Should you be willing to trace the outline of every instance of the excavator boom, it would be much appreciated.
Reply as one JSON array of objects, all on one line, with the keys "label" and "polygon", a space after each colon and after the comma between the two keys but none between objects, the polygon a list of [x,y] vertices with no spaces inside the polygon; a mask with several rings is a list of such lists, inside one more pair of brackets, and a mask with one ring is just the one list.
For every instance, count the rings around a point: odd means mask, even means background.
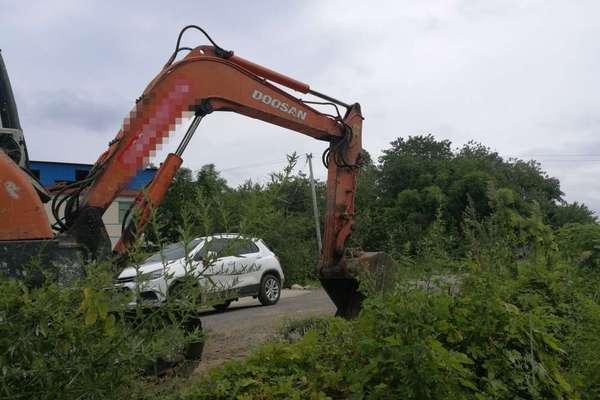
[{"label": "excavator boom", "polygon": [[[56,214],[64,207],[64,217],[57,219],[61,236],[71,238],[86,249],[94,258],[109,259],[113,253],[124,257],[146,223],[151,211],[159,206],[173,177],[182,163],[182,155],[201,119],[214,112],[229,111],[274,124],[329,143],[326,159],[328,169],[323,244],[318,267],[318,273],[326,289],[338,307],[339,314],[349,317],[355,316],[359,300],[348,302],[349,297],[358,298],[355,274],[349,267],[344,256],[346,242],[352,231],[357,178],[362,150],[362,116],[359,104],[350,105],[315,91],[306,84],[244,59],[217,46],[200,46],[193,49],[182,59],[175,62],[175,57],[180,50],[179,46],[167,64],[146,88],[125,120],[121,129],[106,151],[98,159],[86,179],[69,187],[60,201],[56,196],[53,207]],[[195,119],[175,154],[169,155],[146,190],[136,199],[132,213],[138,216],[127,225],[122,237],[113,250],[102,220],[102,215],[118,194],[145,164],[152,153],[175,129],[181,118],[192,115]],[[276,83],[302,93],[310,93],[326,99],[328,104],[347,106],[345,115],[332,116],[321,112],[274,84]],[[8,202],[3,196],[0,206]],[[5,229],[4,222],[0,221],[0,229]]]}]

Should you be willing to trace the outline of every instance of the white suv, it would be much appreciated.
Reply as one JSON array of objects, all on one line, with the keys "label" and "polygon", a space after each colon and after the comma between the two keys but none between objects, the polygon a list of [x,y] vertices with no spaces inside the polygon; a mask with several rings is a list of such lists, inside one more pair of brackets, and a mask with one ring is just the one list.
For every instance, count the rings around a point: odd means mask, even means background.
[{"label": "white suv", "polygon": [[115,283],[116,287],[130,289],[145,301],[156,304],[164,302],[176,289],[183,280],[192,276],[207,293],[218,293],[222,301],[212,307],[222,311],[226,309],[232,301],[241,297],[254,296],[264,305],[271,305],[278,302],[284,281],[284,275],[278,258],[260,239],[246,238],[236,234],[221,234],[197,238],[187,243],[177,243],[170,245],[148,258],[139,267],[128,267],[121,272]]}]

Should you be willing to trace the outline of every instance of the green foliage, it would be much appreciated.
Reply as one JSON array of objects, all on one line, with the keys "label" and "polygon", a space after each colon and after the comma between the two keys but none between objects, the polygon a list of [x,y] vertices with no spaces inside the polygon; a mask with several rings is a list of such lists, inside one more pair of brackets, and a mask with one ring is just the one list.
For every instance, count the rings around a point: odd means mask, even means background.
[{"label": "green foliage", "polygon": [[557,230],[557,242],[562,254],[567,261],[576,265],[594,269],[596,271],[600,271],[600,225],[594,223],[592,224],[568,224]]},{"label": "green foliage", "polygon": [[556,205],[550,209],[548,218],[550,225],[555,228],[559,228],[570,223],[587,224],[597,223],[597,219],[593,214],[593,213],[586,205],[576,202],[570,203],[566,203],[557,205]]},{"label": "green foliage", "polygon": [[[531,234],[540,224],[558,227],[571,223],[595,223],[595,218],[585,205],[564,203],[558,180],[548,176],[537,162],[514,159],[505,160],[497,153],[479,143],[471,142],[454,151],[449,140],[437,140],[432,134],[397,139],[384,151],[377,165],[369,156],[365,156],[358,180],[354,230],[349,246],[371,251],[386,251],[396,256],[420,254],[423,243],[437,220],[444,230],[444,247],[451,257],[466,256],[468,242],[473,233],[472,222],[483,223],[498,206],[499,201],[505,203],[503,217],[512,228],[505,227],[503,233],[520,236],[521,240],[511,251],[515,254],[526,253],[533,244],[524,232],[529,229]],[[263,238],[280,257],[289,283],[303,283],[313,279],[317,254],[309,182],[305,175],[292,173],[299,159],[296,154],[289,156],[289,163],[282,171],[271,174],[271,181],[263,186],[249,181],[234,189],[229,187],[212,165],[204,166],[194,180],[191,171],[183,169],[178,175],[159,211],[158,221],[163,225],[160,234],[171,241],[178,240],[177,226],[182,223],[181,209],[192,210],[191,221],[198,235],[229,231],[254,235]],[[325,185],[318,181],[317,193],[321,214],[324,210]],[[529,216],[536,213],[537,222],[525,228],[521,216]],[[494,236],[504,240],[501,231]],[[147,240],[154,242],[151,233]]]},{"label": "green foliage", "polygon": [[28,287],[18,280],[0,279],[0,366],[0,392],[3,398],[59,399],[88,399],[137,398],[144,390],[143,370],[154,365],[156,360],[174,358],[189,342],[199,340],[201,332],[186,332],[183,326],[188,311],[180,306],[145,311],[126,307],[131,298],[110,289],[112,278],[106,265],[88,266],[87,277],[60,284],[53,281],[46,281],[38,287]]},{"label": "green foliage", "polygon": [[416,285],[408,287],[400,286],[389,298],[369,300],[359,319],[354,322],[329,319],[326,332],[307,329],[302,339],[296,342],[271,344],[263,347],[246,360],[227,364],[223,369],[214,371],[204,380],[184,391],[184,398],[194,399],[353,398],[381,399],[498,398],[595,398],[599,390],[597,352],[600,341],[589,329],[597,333],[600,310],[599,305],[578,290],[578,286],[564,284],[573,278],[561,267],[551,269],[526,263],[520,267],[516,277],[503,274],[482,273],[463,277],[460,293],[453,295],[443,290],[428,291]]},{"label": "green foliage", "polygon": [[[378,166],[368,158],[359,175],[353,246],[388,251],[403,265],[394,291],[386,296],[371,296],[357,322],[323,319],[287,323],[282,332],[284,342],[265,345],[245,361],[230,363],[185,391],[183,398],[217,399],[328,398],[417,399],[458,398],[496,399],[513,398],[599,398],[600,328],[600,272],[597,267],[600,245],[600,231],[590,210],[585,205],[564,203],[558,180],[548,176],[536,161],[506,160],[483,145],[472,142],[453,152],[450,141],[439,141],[429,135],[397,139],[380,157]],[[315,255],[308,184],[303,176],[290,174],[296,159],[291,157],[289,166],[266,185],[246,184],[230,192],[228,205],[243,204],[230,212],[234,226],[265,238],[281,256],[293,281],[309,277]],[[324,188],[320,185],[320,203]]]},{"label": "green foliage", "polygon": [[[558,255],[551,229],[543,223],[538,204],[517,204],[515,193],[509,189],[489,190],[491,214],[481,220],[467,219],[469,236],[468,257],[459,261],[463,268],[445,268],[443,260],[454,266],[438,239],[446,235],[441,217],[436,219],[421,246],[412,268],[429,274],[409,277],[400,274],[393,291],[384,295],[370,296],[358,320],[350,322],[332,318],[289,323],[282,332],[288,341],[264,346],[245,360],[230,363],[183,391],[183,399],[324,399],[328,398],[369,399],[501,399],[512,398],[535,399],[596,399],[600,394],[600,360],[597,356],[600,350],[600,274],[577,268],[569,268]],[[525,206],[526,213],[516,211]]]},{"label": "green foliage", "polygon": [[[287,322],[280,332],[284,341],[263,346],[244,361],[231,362],[183,391],[180,397],[192,399],[398,399],[498,399],[513,398],[600,399],[600,226],[586,205],[563,202],[559,182],[547,175],[536,161],[505,160],[482,144],[470,143],[453,152],[450,142],[428,135],[396,139],[375,164],[367,157],[358,180],[355,229],[351,246],[390,252],[402,267],[390,293],[369,296],[358,320],[350,322],[334,318],[316,318]],[[141,303],[128,308],[129,299],[109,289],[112,284],[108,265],[89,265],[86,277],[59,283],[49,277],[36,288],[16,280],[0,279],[0,397],[53,399],[146,398],[165,394],[150,387],[142,372],[157,361],[174,359],[188,343],[201,339],[200,331],[186,329],[198,309],[198,298],[205,295],[192,280],[184,282],[184,291],[162,307],[149,310]],[[287,166],[262,185],[250,181],[231,189],[212,164],[204,167],[194,176],[189,169],[180,170],[163,203],[145,231],[147,246],[158,249],[169,243],[220,232],[237,232],[263,238],[280,258],[288,283],[313,281],[317,256],[309,182],[305,175],[292,173],[300,158],[293,153]],[[318,202],[323,213],[325,186],[317,182]],[[147,253],[134,250],[130,261],[141,263]]]},{"label": "green foliage", "polygon": [[[421,241],[440,212],[447,231],[454,239],[449,248],[455,256],[464,256],[465,222],[465,213],[479,220],[488,217],[492,211],[490,189],[508,189],[512,192],[513,202],[517,211],[527,213],[526,204],[537,203],[544,224],[553,219],[556,223],[577,222],[586,216],[587,207],[557,207],[563,201],[559,181],[546,175],[537,162],[512,159],[506,160],[483,145],[471,142],[456,151],[452,150],[449,140],[437,140],[431,135],[398,138],[391,143],[391,148],[385,150],[379,160],[380,164],[367,170],[370,182],[359,181],[359,188],[368,188],[369,194],[358,192],[359,205],[368,209],[358,211],[356,237],[352,240],[367,249],[385,250],[391,252],[401,248],[415,254]],[[362,198],[369,200],[360,202]]]},{"label": "green foliage", "polygon": [[[297,155],[293,154],[288,157],[288,164],[282,172],[272,174],[270,183],[264,186],[247,190],[243,187],[237,188],[236,193],[241,196],[239,214],[239,231],[262,238],[279,257],[286,279],[286,284],[299,283],[305,283],[315,279],[316,262],[318,258],[309,181],[304,175],[293,175],[292,172],[299,159]],[[324,189],[323,185],[319,185],[318,192],[321,202],[320,211],[323,211],[323,204]]]},{"label": "green foliage", "polygon": [[411,137],[407,139],[399,138],[391,143],[391,148],[384,150],[380,160],[380,190],[385,199],[392,199],[405,189],[420,189],[430,186],[447,187],[449,183],[449,163],[453,156],[450,148],[451,144],[449,140],[438,141],[431,135]]},{"label": "green foliage", "polygon": [[489,174],[481,171],[469,172],[453,183],[449,190],[449,197],[448,212],[454,221],[461,216],[469,205],[479,216],[486,216],[490,213],[488,193],[488,189],[493,180]]},{"label": "green foliage", "polygon": [[515,270],[517,263],[526,258],[534,258],[541,263],[548,263],[554,259],[556,246],[551,228],[543,223],[540,209],[537,203],[526,203],[519,201],[511,189],[490,189],[488,193],[492,214],[484,218],[478,218],[472,207],[465,214],[464,230],[466,242],[468,246],[467,256],[472,258],[479,265],[486,265],[494,271]]},{"label": "green foliage", "polygon": [[[202,347],[203,338],[198,316],[198,299],[204,299],[211,287],[199,288],[196,278],[183,280],[176,297],[171,291],[159,308],[153,303],[142,299],[139,292],[149,278],[137,270],[137,292],[114,286],[114,266],[109,261],[86,264],[80,274],[71,275],[65,279],[57,279],[58,265],[54,268],[38,263],[27,267],[28,274],[35,273],[44,278],[34,284],[0,276],[0,290],[3,294],[0,300],[0,398],[75,399],[151,398],[152,374],[176,367],[177,373],[185,372],[194,366],[195,360],[181,360],[184,356]],[[136,268],[149,255],[136,243],[130,251],[128,265]],[[188,214],[182,212],[182,225],[177,228],[185,248],[189,250],[190,230]],[[148,229],[160,238],[153,213]]]},{"label": "green foliage", "polygon": [[147,241],[156,244],[158,236],[164,241],[171,243],[179,241],[181,237],[180,228],[186,223],[194,227],[192,234],[201,235],[226,231],[228,223],[228,213],[231,208],[225,205],[231,190],[227,185],[225,180],[220,177],[213,164],[208,164],[197,173],[195,181],[191,170],[183,168],[178,171],[156,215],[156,223],[159,227],[158,232],[153,228],[146,228]]},{"label": "green foliage", "polygon": [[293,341],[303,337],[310,332],[315,332],[321,335],[325,335],[331,327],[331,318],[317,316],[313,317],[309,317],[304,319],[297,319],[285,320],[279,332],[279,333],[284,340]]},{"label": "green foliage", "polygon": [[[390,252],[402,267],[390,293],[370,296],[358,320],[350,322],[330,317],[288,322],[280,331],[285,341],[265,345],[245,360],[229,363],[180,393],[182,398],[197,399],[346,399],[498,399],[513,398],[600,399],[600,226],[585,205],[562,203],[559,181],[546,175],[535,161],[506,160],[480,144],[470,143],[453,152],[450,142],[428,135],[395,140],[375,165],[370,159],[361,167],[356,204],[356,229],[351,245]],[[0,391],[3,397],[86,399],[148,397],[165,394],[150,388],[140,372],[158,359],[173,359],[187,343],[200,339],[199,331],[187,331],[185,326],[198,308],[198,288],[193,284],[167,305],[149,312],[140,303],[133,309],[124,306],[130,300],[109,290],[112,278],[106,265],[89,266],[87,277],[60,284],[50,279],[35,288],[14,280],[0,279]],[[162,205],[145,232],[146,245],[159,248],[168,243],[219,232],[238,232],[263,238],[281,259],[288,283],[313,281],[317,256],[309,182],[303,174],[292,174],[299,157],[291,154],[288,166],[263,186],[250,181],[231,189],[212,165],[204,166],[195,176],[187,169],[180,170]],[[325,185],[318,183],[318,200],[323,211]],[[143,261],[145,252],[133,252],[131,262]]]}]

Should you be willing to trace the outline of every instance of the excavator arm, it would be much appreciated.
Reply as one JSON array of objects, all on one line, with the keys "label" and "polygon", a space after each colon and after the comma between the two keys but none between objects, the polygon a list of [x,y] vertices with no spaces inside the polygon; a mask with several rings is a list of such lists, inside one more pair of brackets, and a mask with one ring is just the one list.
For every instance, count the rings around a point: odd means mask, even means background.
[{"label": "excavator arm", "polygon": [[[181,165],[183,153],[200,121],[212,112],[229,111],[277,125],[329,143],[324,159],[328,169],[323,243],[318,266],[318,273],[326,290],[338,308],[338,314],[347,317],[354,317],[358,312],[362,298],[357,292],[356,263],[349,263],[345,255],[346,242],[351,233],[354,222],[354,201],[362,148],[362,116],[359,104],[350,105],[315,91],[306,84],[251,62],[219,47],[207,36],[214,46],[200,46],[193,49],[180,61],[174,62],[179,49],[180,34],[177,49],[167,64],[146,88],[125,120],[122,128],[84,180],[67,186],[54,196],[52,208],[57,221],[56,226],[60,233],[53,241],[60,244],[66,241],[82,246],[96,259],[110,259],[115,254],[123,259],[148,220],[152,210],[159,206],[173,178]],[[137,216],[128,223],[119,242],[113,250],[101,217],[114,199],[145,164],[157,148],[175,129],[181,118],[194,116],[193,121],[176,151],[168,156],[149,185],[134,202],[132,213]],[[282,86],[296,91],[321,97],[337,109],[336,104],[346,107],[346,115],[329,115],[321,112],[281,88]],[[18,238],[26,246],[29,239],[43,242],[48,236],[47,232],[32,234],[26,229],[20,229]],[[30,201],[26,207],[38,213],[41,204]],[[367,266],[376,265],[371,261],[380,258],[376,252],[376,257],[366,256]],[[19,173],[11,168],[7,177],[20,178]],[[43,225],[43,218],[40,214],[33,225]],[[11,235],[4,236],[0,240],[11,240]],[[0,159],[9,166],[10,160]]]},{"label": "excavator arm", "polygon": [[144,165],[157,146],[173,132],[178,121],[187,114],[195,114],[195,120],[176,153],[170,154],[145,192],[136,199],[133,213],[139,216],[126,227],[123,237],[114,249],[117,254],[125,255],[137,232],[141,232],[152,209],[158,207],[173,177],[181,164],[181,156],[201,118],[213,112],[230,111],[277,125],[329,143],[327,190],[323,245],[319,268],[320,277],[333,279],[350,278],[343,261],[345,243],[352,230],[357,175],[361,152],[362,115],[359,104],[351,105],[343,119],[323,114],[269,81],[274,81],[305,93],[311,91],[307,85],[235,56],[223,58],[214,46],[201,46],[193,50],[182,60],[166,66],[147,87],[109,148],[97,161],[92,171],[93,182],[81,193],[78,210],[67,224],[67,232],[83,243],[98,256],[107,256],[109,242],[101,220],[102,215],[118,194]]},{"label": "excavator arm", "polygon": [[186,113],[195,113],[202,117],[214,111],[232,111],[291,129],[322,140],[334,141],[344,135],[341,123],[332,118],[317,111],[256,75],[230,61],[214,56],[208,48],[194,50],[184,59],[162,70],[145,90],[114,141],[97,162],[94,169],[98,171],[93,183],[83,195],[81,207],[94,207],[104,210],[144,164],[159,144],[173,132],[178,121]]}]

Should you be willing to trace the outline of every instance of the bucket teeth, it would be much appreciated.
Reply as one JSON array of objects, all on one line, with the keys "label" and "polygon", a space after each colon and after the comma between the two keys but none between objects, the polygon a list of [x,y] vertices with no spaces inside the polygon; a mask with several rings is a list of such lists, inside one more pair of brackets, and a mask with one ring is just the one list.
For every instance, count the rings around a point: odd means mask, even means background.
[{"label": "bucket teeth", "polygon": [[321,282],[323,287],[337,308],[336,316],[351,320],[357,318],[362,307],[362,303],[364,299],[364,295],[357,289],[359,285],[357,280],[352,278],[347,279],[322,279]]}]

